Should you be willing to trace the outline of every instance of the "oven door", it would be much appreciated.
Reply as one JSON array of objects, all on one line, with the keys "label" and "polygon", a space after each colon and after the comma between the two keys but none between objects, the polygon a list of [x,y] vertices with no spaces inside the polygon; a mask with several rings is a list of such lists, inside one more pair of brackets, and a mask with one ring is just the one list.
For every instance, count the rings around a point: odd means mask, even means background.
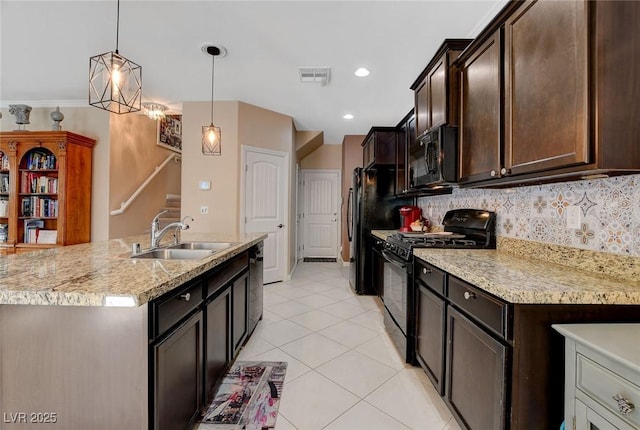
[{"label": "oven door", "polygon": [[383,269],[383,296],[384,306],[386,310],[384,318],[385,328],[393,341],[405,360],[407,359],[407,314],[408,284],[410,263],[407,262],[387,251],[381,251],[384,258]]}]

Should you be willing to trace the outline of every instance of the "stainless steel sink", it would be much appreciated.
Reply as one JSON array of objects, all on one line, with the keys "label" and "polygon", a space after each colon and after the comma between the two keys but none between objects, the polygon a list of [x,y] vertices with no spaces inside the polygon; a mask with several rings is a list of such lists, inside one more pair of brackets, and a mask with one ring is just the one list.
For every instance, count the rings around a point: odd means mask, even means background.
[{"label": "stainless steel sink", "polygon": [[171,249],[197,250],[209,250],[218,252],[226,249],[234,245],[234,243],[228,242],[184,242],[179,244],[171,246]]},{"label": "stainless steel sink", "polygon": [[146,259],[182,260],[195,260],[204,258],[213,254],[214,250],[198,249],[188,249],[165,248],[161,249],[158,249],[141,253],[142,254],[131,255],[131,258]]}]

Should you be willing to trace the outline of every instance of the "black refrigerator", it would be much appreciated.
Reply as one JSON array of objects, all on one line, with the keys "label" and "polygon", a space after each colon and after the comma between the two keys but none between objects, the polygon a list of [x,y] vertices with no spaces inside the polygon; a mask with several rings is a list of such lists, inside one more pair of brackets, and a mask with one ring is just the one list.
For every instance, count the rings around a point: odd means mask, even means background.
[{"label": "black refrigerator", "polygon": [[[400,207],[413,204],[413,198],[395,198],[394,193],[395,170],[391,168],[372,168],[368,169],[356,168],[353,172],[348,204],[348,231],[351,255],[350,274],[349,282],[352,289],[358,294],[375,295],[376,291],[373,287],[371,277],[372,258],[370,236],[371,230],[391,230],[400,228]],[[369,268],[368,272],[365,268]]]}]

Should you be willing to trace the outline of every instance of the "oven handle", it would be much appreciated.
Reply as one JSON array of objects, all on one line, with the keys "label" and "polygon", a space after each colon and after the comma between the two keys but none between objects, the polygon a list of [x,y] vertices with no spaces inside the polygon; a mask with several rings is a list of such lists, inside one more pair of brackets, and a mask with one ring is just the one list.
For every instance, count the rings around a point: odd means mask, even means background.
[{"label": "oven handle", "polygon": [[406,270],[406,264],[403,264],[397,260],[397,258],[392,254],[385,250],[382,250],[382,254],[385,260],[390,263],[398,267],[403,270]]}]

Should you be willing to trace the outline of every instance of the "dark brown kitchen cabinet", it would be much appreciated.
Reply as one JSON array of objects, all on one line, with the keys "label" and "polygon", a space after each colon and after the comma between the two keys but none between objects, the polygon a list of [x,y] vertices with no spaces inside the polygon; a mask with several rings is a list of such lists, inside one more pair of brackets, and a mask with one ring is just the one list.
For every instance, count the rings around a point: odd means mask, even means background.
[{"label": "dark brown kitchen cabinet", "polygon": [[154,402],[153,428],[159,430],[183,429],[190,426],[199,415],[202,402],[201,395],[203,344],[203,320],[202,311],[198,311],[153,347],[153,367],[155,371],[155,376],[153,396]]},{"label": "dark brown kitchen cabinet", "polygon": [[416,305],[416,357],[419,364],[425,371],[440,395],[444,395],[444,378],[445,330],[445,309],[446,303],[444,299],[437,295],[423,284],[419,282],[416,285],[416,292],[417,296]]},{"label": "dark brown kitchen cabinet", "polygon": [[458,124],[458,77],[456,69],[453,65],[454,60],[471,41],[470,39],[446,39],[439,48],[436,53],[410,88],[414,91],[416,123],[416,135],[420,136],[428,130],[443,124],[454,125]]},{"label": "dark brown kitchen cabinet", "polygon": [[517,184],[540,183],[640,172],[640,123],[636,106],[640,93],[637,77],[640,72],[640,35],[633,27],[640,19],[640,4],[636,2],[609,2],[579,1],[561,2],[529,0],[509,2],[455,63],[460,69],[461,88],[460,107],[461,183],[465,185],[502,187]]},{"label": "dark brown kitchen cabinet", "polygon": [[244,274],[234,281],[231,288],[232,292],[232,329],[233,351],[233,357],[236,356],[247,335],[248,327],[248,309],[249,283],[248,272],[245,272]]},{"label": "dark brown kitchen cabinet", "polygon": [[415,115],[413,108],[400,122],[397,126],[396,144],[395,183],[395,195],[400,196],[404,195],[409,191],[408,172],[408,151],[411,143],[416,141]]},{"label": "dark brown kitchen cabinet", "polygon": [[498,175],[501,167],[501,129],[502,125],[501,66],[501,39],[500,32],[496,31],[492,36],[479,46],[465,59],[460,63],[460,113],[459,134],[460,156],[460,183],[466,183],[489,179]]},{"label": "dark brown kitchen cabinet", "polygon": [[507,346],[497,340],[450,305],[447,311],[447,336],[448,346],[447,353],[446,390],[445,400],[458,420],[464,423],[467,428],[475,430],[498,430],[507,428],[505,423],[507,398],[506,382],[507,366]]},{"label": "dark brown kitchen cabinet", "polygon": [[517,174],[561,168],[562,167],[590,163],[589,143],[588,98],[589,85],[588,74],[588,4],[581,1],[529,1],[514,12],[505,22],[505,138],[504,142],[505,156],[503,174]]},{"label": "dark brown kitchen cabinet", "polygon": [[227,288],[205,304],[206,325],[205,358],[205,370],[204,374],[205,382],[205,390],[204,395],[207,402],[212,399],[216,385],[226,370],[231,360],[231,290]]},{"label": "dark brown kitchen cabinet", "polygon": [[363,165],[365,169],[374,166],[383,166],[394,167],[396,160],[396,129],[393,127],[372,127],[363,142]]}]

